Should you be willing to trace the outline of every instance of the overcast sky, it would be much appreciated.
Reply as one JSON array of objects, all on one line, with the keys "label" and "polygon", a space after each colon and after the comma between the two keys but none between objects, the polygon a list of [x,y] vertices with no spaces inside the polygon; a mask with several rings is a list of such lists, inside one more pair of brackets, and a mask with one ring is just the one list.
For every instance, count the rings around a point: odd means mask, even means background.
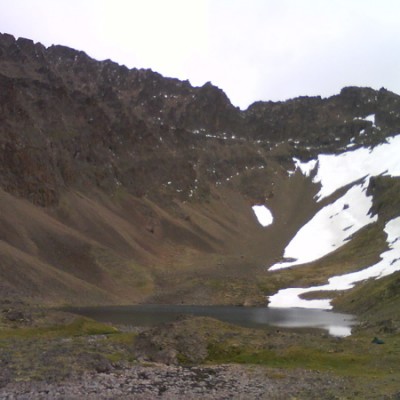
[{"label": "overcast sky", "polygon": [[342,87],[350,85],[369,86],[377,89],[383,87],[400,94],[400,0],[0,0],[0,32],[30,38],[47,46],[61,44],[84,51],[90,56],[100,60],[109,58],[130,68],[150,68],[166,76],[188,79],[196,87],[210,81],[225,91],[234,105],[244,108],[256,100],[283,100],[303,95],[321,95],[325,97],[339,92]]}]

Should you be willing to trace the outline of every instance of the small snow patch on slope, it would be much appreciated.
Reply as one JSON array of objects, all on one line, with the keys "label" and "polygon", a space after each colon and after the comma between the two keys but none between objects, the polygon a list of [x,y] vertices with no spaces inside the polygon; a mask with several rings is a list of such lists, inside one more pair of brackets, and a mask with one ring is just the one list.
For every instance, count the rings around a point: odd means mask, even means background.
[{"label": "small snow patch on slope", "polygon": [[365,117],[355,117],[354,120],[360,120],[367,121],[371,122],[374,127],[376,126],[375,123],[375,114],[371,114]]},{"label": "small snow patch on slope", "polygon": [[254,205],[252,208],[256,216],[259,223],[264,227],[271,225],[273,221],[273,217],[271,212],[270,211],[266,206],[262,205]]},{"label": "small snow patch on slope", "polygon": [[293,158],[296,168],[300,169],[303,175],[307,177],[310,176],[311,172],[315,169],[317,162],[317,160],[311,160],[307,162],[302,162],[298,159],[297,158]]},{"label": "small snow patch on slope", "polygon": [[364,120],[371,122],[372,122],[373,126],[375,126],[375,114],[371,114],[364,118]]},{"label": "small snow patch on slope", "polygon": [[332,277],[328,280],[328,284],[320,286],[316,286],[308,288],[293,288],[283,289],[269,298],[269,307],[293,307],[310,308],[331,309],[331,299],[311,300],[301,299],[299,296],[305,293],[317,291],[323,291],[346,290],[351,289],[358,282],[372,278],[378,279],[400,270],[400,216],[386,223],[385,228],[389,250],[381,254],[381,261],[374,265],[363,270],[339,276]]}]

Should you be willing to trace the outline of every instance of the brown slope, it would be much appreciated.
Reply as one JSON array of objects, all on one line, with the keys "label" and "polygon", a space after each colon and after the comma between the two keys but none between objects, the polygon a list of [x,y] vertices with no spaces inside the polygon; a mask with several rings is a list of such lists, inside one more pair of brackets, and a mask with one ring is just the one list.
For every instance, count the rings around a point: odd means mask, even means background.
[{"label": "brown slope", "polygon": [[[145,275],[140,269],[116,252],[50,216],[43,210],[26,201],[17,199],[1,191],[0,233],[3,246],[2,258],[3,262],[2,277],[2,282],[9,282],[16,290],[21,297],[35,294],[40,298],[54,302],[77,301],[81,298],[87,301],[104,302],[124,301],[125,298],[133,301],[140,297],[142,291],[146,289],[145,284],[151,284],[151,280],[144,282]],[[26,285],[15,285],[16,269],[22,262],[38,273],[33,280],[32,272],[26,274]],[[109,264],[114,263],[125,272],[119,277],[115,273],[119,268],[109,271],[102,261],[106,256]],[[141,287],[136,287],[131,281],[137,278]],[[18,270],[21,274],[21,280],[24,276],[22,270]],[[58,281],[62,281],[63,285],[59,286]],[[119,266],[125,264],[125,269]],[[81,287],[85,289],[80,292]],[[73,292],[75,297],[71,296]],[[31,286],[30,290],[26,289]]]},{"label": "brown slope", "polygon": [[[25,284],[20,286],[19,296],[38,294],[40,298],[59,303],[72,301],[86,303],[101,302],[124,303],[143,301],[175,301],[206,303],[215,302],[247,302],[263,301],[263,294],[259,287],[259,280],[265,278],[265,266],[281,253],[290,236],[311,214],[312,195],[304,196],[304,192],[313,193],[303,184],[299,184],[305,179],[299,175],[284,186],[275,188],[277,202],[271,201],[271,207],[279,223],[263,229],[258,223],[251,209],[252,203],[234,190],[232,184],[215,188],[209,201],[205,203],[191,202],[175,202],[175,210],[164,209],[149,200],[136,198],[128,194],[119,193],[118,197],[110,198],[100,193],[93,193],[91,197],[73,192],[65,193],[58,206],[47,210],[2,192],[0,197],[1,207],[1,238],[8,251],[1,256],[20,264],[23,255],[35,269],[41,271],[35,284],[27,276],[27,285],[33,288],[27,291]],[[8,260],[2,271],[2,281],[17,289],[13,277],[13,271]],[[69,277],[61,288],[53,276],[55,271]],[[88,285],[82,295],[71,296],[83,282]],[[303,197],[303,212],[299,214],[297,202],[299,197]],[[49,270],[49,276],[40,278],[45,272],[45,265]],[[44,284],[40,288],[37,283],[42,280]],[[290,227],[282,232],[281,226]]]}]

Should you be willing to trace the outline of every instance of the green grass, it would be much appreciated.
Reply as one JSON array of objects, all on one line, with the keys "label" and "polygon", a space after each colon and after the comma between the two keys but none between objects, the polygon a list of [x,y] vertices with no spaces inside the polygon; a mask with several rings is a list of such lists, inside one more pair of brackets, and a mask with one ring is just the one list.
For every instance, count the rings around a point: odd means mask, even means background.
[{"label": "green grass", "polygon": [[[200,317],[196,318],[186,318],[159,328],[154,328],[154,335],[149,343],[179,349],[179,338],[198,336],[198,343],[205,343],[207,351],[205,364],[218,364],[233,363],[266,367],[270,373],[280,375],[284,370],[293,369],[318,371],[351,380],[352,389],[360,393],[360,398],[370,398],[366,395],[371,388],[380,395],[397,393],[400,374],[398,363],[400,356],[400,333],[386,334],[374,331],[363,330],[348,338],[336,339],[317,331],[277,329],[272,327],[261,330],[249,329],[228,324],[209,318]],[[0,347],[6,352],[12,351],[16,370],[21,372],[20,379],[45,379],[53,374],[52,367],[48,362],[55,363],[57,376],[67,376],[70,366],[80,371],[90,367],[81,364],[80,353],[98,354],[113,363],[135,361],[135,339],[139,336],[135,333],[119,332],[115,328],[80,317],[68,324],[37,328],[0,329]],[[178,351],[178,362],[184,365],[193,363],[186,353]],[[371,344],[373,336],[378,336],[386,342],[382,345]],[[41,361],[42,354],[48,355]]]},{"label": "green grass", "polygon": [[[299,346],[292,346],[282,351],[260,350],[255,352],[245,348],[221,348],[221,346],[214,345],[209,348],[210,353],[209,357],[209,361],[221,363],[230,362],[245,364],[259,364],[271,367],[280,368],[302,368],[320,371],[333,371],[341,375],[359,375],[367,360],[367,356],[351,354],[337,354],[329,353],[312,349],[303,348]],[[368,374],[377,372],[369,370]]]},{"label": "green grass", "polygon": [[400,272],[399,272],[377,280],[373,279],[369,280],[358,285],[352,290],[344,292],[333,304],[338,308],[350,312],[356,313],[362,320],[367,321],[372,324],[388,320],[392,320],[398,325],[397,327],[400,331],[400,317],[399,313],[400,303]]},{"label": "green grass", "polygon": [[130,259],[123,258],[109,249],[97,246],[93,246],[91,250],[91,255],[94,259],[98,267],[104,272],[104,276],[107,276],[108,285],[113,290],[117,290],[119,298],[128,299],[128,302],[134,303],[143,297],[152,294],[154,290],[154,280],[151,272],[146,267],[142,266]]},{"label": "green grass", "polygon": [[285,369],[293,369],[297,368],[328,372],[341,376],[352,377],[360,382],[373,378],[385,379],[394,374],[398,374],[398,361],[400,357],[400,335],[386,336],[384,345],[375,345],[371,343],[371,337],[367,335],[346,339],[336,343],[328,339],[318,339],[304,344],[298,343],[289,343],[283,348],[255,348],[254,343],[250,341],[248,345],[244,343],[233,345],[225,341],[212,343],[208,347],[209,354],[207,361],[211,363],[233,363],[262,365],[267,367]]},{"label": "green grass", "polygon": [[68,337],[85,336],[107,334],[115,334],[119,331],[112,326],[97,322],[86,318],[81,317],[76,319],[69,324],[61,325],[56,325],[48,327],[20,327],[16,329],[8,328],[0,330],[0,339],[16,338],[21,339],[28,339],[38,337]]}]

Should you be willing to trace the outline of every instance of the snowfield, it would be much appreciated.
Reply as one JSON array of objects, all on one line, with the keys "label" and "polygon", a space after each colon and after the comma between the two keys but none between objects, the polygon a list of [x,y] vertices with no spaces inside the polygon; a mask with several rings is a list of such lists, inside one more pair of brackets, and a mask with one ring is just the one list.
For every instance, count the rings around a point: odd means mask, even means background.
[{"label": "snowfield", "polygon": [[[376,217],[369,216],[368,212],[372,205],[372,199],[365,194],[371,176],[383,175],[400,176],[400,135],[389,139],[387,143],[382,144],[372,149],[362,148],[337,155],[320,155],[317,160],[312,160],[307,163],[301,163],[297,160],[295,162],[305,176],[309,176],[312,171],[317,169],[313,182],[322,185],[317,197],[319,202],[346,185],[354,184],[340,199],[322,209],[305,225],[299,231],[285,249],[284,258],[289,258],[294,261],[278,263],[270,267],[270,270],[285,268],[317,260],[345,244],[347,238],[368,224],[376,221]],[[354,183],[363,180],[361,184]]]},{"label": "snowfield", "polygon": [[372,217],[367,214],[372,205],[372,201],[371,197],[365,195],[366,183],[360,185],[356,185],[349,189],[346,194],[333,203],[328,205],[322,209],[305,225],[301,228],[286,248],[284,254],[285,258],[295,259],[295,261],[278,263],[270,267],[270,270],[275,270],[306,263],[316,260],[335,250],[344,244],[349,237],[364,226],[377,220],[376,216]]},{"label": "snowfield", "polygon": [[[313,182],[321,184],[321,188],[315,199],[319,202],[328,197],[339,189],[348,185],[349,188],[342,197],[324,207],[307,223],[301,228],[287,246],[284,252],[284,258],[292,260],[272,265],[269,270],[275,270],[295,266],[317,260],[345,244],[349,237],[368,224],[376,221],[378,217],[369,215],[369,211],[372,205],[372,198],[366,195],[370,177],[379,175],[400,176],[400,135],[391,138],[385,143],[372,148],[362,148],[337,155],[319,155],[317,159],[304,164],[294,159],[296,165],[306,177],[313,173]],[[385,227],[389,249],[381,255],[382,260],[378,263],[363,270],[330,278],[326,285],[303,288],[293,288],[283,289],[269,298],[271,307],[293,307],[331,309],[330,299],[310,300],[302,300],[299,296],[307,292],[320,291],[345,290],[353,287],[355,283],[372,278],[379,278],[400,270],[400,216],[388,222]]]},{"label": "snowfield", "polygon": [[358,282],[372,278],[378,279],[400,270],[400,216],[386,223],[385,229],[389,250],[381,254],[381,261],[372,266],[356,272],[333,277],[328,280],[328,284],[306,288],[293,288],[283,289],[274,295],[269,297],[269,307],[295,307],[308,308],[331,309],[331,299],[308,300],[302,299],[299,296],[305,293],[317,291],[326,291],[347,290],[352,288]]},{"label": "snowfield", "polygon": [[381,175],[400,176],[400,135],[388,139],[388,142],[377,146],[372,149],[368,148],[360,148],[353,151],[349,151],[336,155],[319,155],[317,162],[317,173],[313,179],[313,182],[322,184],[320,191],[317,195],[319,201],[333,193],[340,188],[366,177]]}]

